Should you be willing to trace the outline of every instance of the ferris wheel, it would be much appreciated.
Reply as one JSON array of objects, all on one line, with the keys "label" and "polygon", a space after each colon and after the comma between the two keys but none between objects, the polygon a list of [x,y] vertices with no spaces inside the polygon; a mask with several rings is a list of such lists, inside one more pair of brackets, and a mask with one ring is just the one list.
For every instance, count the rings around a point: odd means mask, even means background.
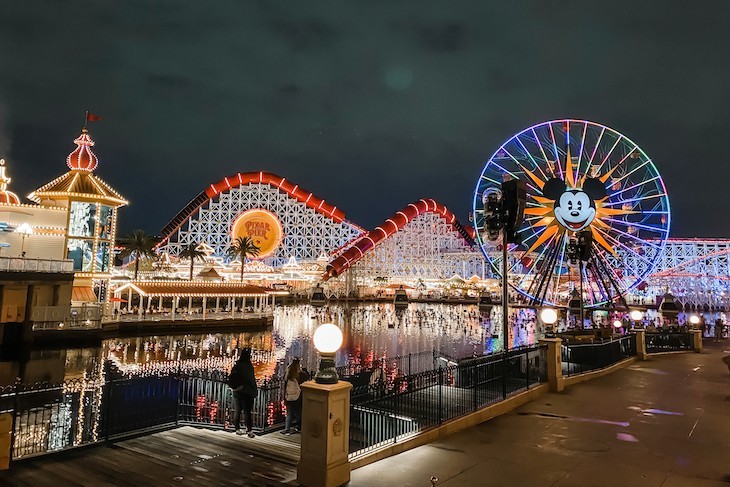
[{"label": "ferris wheel", "polygon": [[582,289],[584,306],[595,307],[608,303],[641,284],[654,268],[664,249],[670,226],[670,208],[666,188],[653,162],[633,141],[611,128],[590,121],[565,119],[546,122],[528,128],[507,140],[488,160],[478,180],[474,196],[473,212],[477,241],[496,274],[501,276],[502,260],[501,241],[488,231],[485,216],[489,195],[499,190],[503,180],[518,179],[525,183],[527,192],[524,220],[516,233],[521,244],[511,246],[507,263],[510,286],[528,298],[532,304],[564,305],[577,290]]}]

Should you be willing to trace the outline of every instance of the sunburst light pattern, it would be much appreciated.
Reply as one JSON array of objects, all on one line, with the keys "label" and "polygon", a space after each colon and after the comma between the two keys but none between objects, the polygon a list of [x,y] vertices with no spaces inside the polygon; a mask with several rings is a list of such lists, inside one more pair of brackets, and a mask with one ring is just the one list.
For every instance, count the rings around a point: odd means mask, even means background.
[{"label": "sunburst light pattern", "polygon": [[589,121],[566,119],[547,122],[527,128],[504,143],[487,162],[479,178],[474,197],[474,221],[479,244],[496,273],[501,274],[501,253],[497,251],[499,243],[487,240],[484,225],[484,203],[486,194],[506,179],[517,178],[526,182],[528,194],[524,221],[518,233],[523,243],[511,248],[509,265],[511,286],[537,304],[565,305],[573,289],[579,288],[579,268],[572,263],[567,252],[569,241],[581,231],[591,232],[592,242],[591,257],[583,269],[584,302],[588,306],[599,306],[638,286],[653,269],[664,247],[670,228],[670,206],[665,186],[651,159],[632,141],[611,128]]}]

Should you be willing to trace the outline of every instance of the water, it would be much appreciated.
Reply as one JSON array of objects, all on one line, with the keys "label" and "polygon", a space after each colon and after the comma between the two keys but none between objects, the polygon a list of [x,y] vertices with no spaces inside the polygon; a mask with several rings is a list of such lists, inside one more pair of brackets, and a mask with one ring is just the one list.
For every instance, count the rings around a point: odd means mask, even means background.
[{"label": "water", "polygon": [[[107,437],[178,421],[225,426],[230,419],[230,394],[226,385],[219,381],[196,378],[203,372],[219,371],[224,378],[242,348],[252,348],[253,361],[260,388],[254,411],[254,427],[264,428],[281,423],[285,415],[281,382],[264,380],[271,377],[281,377],[288,363],[296,356],[312,371],[317,365],[317,355],[310,338],[318,325],[327,322],[335,323],[344,331],[345,341],[336,358],[337,366],[348,368],[350,380],[370,380],[373,369],[384,370],[386,384],[405,384],[397,377],[433,369],[435,365],[465,357],[484,355],[501,349],[499,308],[487,314],[474,305],[410,304],[407,309],[397,311],[391,303],[374,304],[336,305],[320,308],[304,305],[276,308],[272,328],[265,331],[187,335],[121,337],[107,339],[86,348],[36,349],[28,351],[26,360],[19,362],[0,362],[0,385],[12,384],[18,376],[23,384],[17,388],[0,388],[0,412],[15,410],[14,458],[57,451],[103,440]],[[513,347],[534,343],[538,337],[534,311],[514,309],[509,343]],[[412,359],[393,359],[413,353]],[[107,364],[114,373],[106,374]],[[180,375],[167,375],[171,372],[184,372]]]},{"label": "water", "polygon": [[[407,309],[396,310],[391,303],[358,304],[334,305],[319,308],[306,305],[279,307],[275,309],[273,327],[266,331],[185,335],[122,337],[104,340],[97,346],[56,350],[31,350],[28,360],[21,363],[3,363],[0,372],[0,385],[11,384],[17,376],[25,383],[44,382],[58,383],[71,378],[95,379],[101,376],[104,361],[109,360],[125,375],[132,376],[163,372],[211,370],[228,371],[240,348],[252,348],[257,378],[281,375],[289,362],[295,357],[301,358],[303,366],[316,369],[317,355],[310,338],[318,325],[326,322],[335,323],[343,330],[345,341],[336,358],[337,366],[369,366],[376,360],[433,351],[449,358],[462,358],[500,351],[502,347],[500,310],[497,306],[489,313],[482,311],[475,305],[458,305],[411,303]],[[534,311],[526,309],[512,311],[511,347],[532,344],[539,338]]]}]

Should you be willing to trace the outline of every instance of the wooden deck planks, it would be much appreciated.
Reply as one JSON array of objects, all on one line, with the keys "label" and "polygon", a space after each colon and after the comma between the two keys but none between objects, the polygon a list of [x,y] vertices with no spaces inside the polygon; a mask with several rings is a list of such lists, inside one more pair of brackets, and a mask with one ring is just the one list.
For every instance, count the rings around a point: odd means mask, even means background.
[{"label": "wooden deck planks", "polygon": [[75,450],[13,462],[9,471],[0,473],[0,486],[27,487],[126,486],[153,485],[187,486],[200,485],[243,486],[250,485],[259,487],[278,486],[295,479],[299,451],[299,435],[283,436],[276,432],[254,438],[250,438],[223,431],[208,430],[186,426],[106,445]]}]

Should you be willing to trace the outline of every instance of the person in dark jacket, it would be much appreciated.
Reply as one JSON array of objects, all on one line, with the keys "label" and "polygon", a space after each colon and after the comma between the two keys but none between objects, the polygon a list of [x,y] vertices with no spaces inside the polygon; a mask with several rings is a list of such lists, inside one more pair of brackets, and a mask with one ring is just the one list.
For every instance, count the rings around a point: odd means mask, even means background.
[{"label": "person in dark jacket", "polygon": [[250,439],[256,436],[252,431],[252,411],[254,402],[258,392],[254,372],[253,366],[251,362],[251,349],[243,349],[239,358],[230,373],[228,383],[233,391],[234,413],[233,421],[236,434],[243,434],[240,428],[241,413],[243,412],[246,433]]}]

